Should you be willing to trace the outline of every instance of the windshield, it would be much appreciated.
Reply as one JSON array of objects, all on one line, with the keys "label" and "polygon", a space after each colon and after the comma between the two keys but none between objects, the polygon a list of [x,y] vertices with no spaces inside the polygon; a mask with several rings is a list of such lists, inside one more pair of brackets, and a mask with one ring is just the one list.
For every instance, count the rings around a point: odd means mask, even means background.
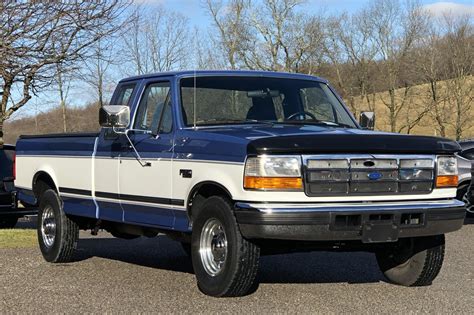
[{"label": "windshield", "polygon": [[[260,123],[318,124],[356,128],[355,124],[346,110],[326,84],[315,81],[308,80],[256,77],[223,77],[208,77],[186,78],[181,80],[181,97],[184,121],[187,126],[194,126],[194,117],[196,117],[196,126],[203,126],[229,124]],[[194,100],[196,104],[196,115],[194,115]]]}]

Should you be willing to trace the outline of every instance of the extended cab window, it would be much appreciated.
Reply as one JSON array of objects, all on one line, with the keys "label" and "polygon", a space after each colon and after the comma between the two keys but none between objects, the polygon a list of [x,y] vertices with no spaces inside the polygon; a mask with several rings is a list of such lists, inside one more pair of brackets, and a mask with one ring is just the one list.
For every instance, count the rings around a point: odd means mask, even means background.
[{"label": "extended cab window", "polygon": [[134,128],[142,130],[148,130],[155,134],[160,133],[166,133],[171,131],[172,127],[172,113],[171,109],[170,86],[169,82],[160,82],[151,84],[148,86],[142,96],[139,106]]},{"label": "extended cab window", "polygon": [[130,106],[131,105],[132,97],[136,84],[128,84],[119,87],[118,94],[115,101],[113,105],[126,105]]}]

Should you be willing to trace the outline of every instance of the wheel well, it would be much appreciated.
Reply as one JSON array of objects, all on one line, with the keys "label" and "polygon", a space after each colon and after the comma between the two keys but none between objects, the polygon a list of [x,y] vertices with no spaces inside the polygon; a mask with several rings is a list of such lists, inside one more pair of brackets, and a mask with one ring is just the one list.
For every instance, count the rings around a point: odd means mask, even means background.
[{"label": "wheel well", "polygon": [[470,181],[464,181],[459,184],[457,188],[457,194],[456,198],[461,201],[465,193],[464,190],[468,191],[467,190],[470,184]]},{"label": "wheel well", "polygon": [[232,200],[232,196],[226,188],[220,184],[215,182],[204,182],[196,185],[192,190],[189,196],[187,204],[187,210],[189,218],[192,219],[192,214],[193,207],[197,204],[194,202],[201,202],[206,199],[212,196],[222,196]]},{"label": "wheel well", "polygon": [[38,205],[39,204],[39,200],[41,196],[46,190],[51,189],[56,190],[54,191],[58,192],[57,188],[53,180],[49,174],[45,172],[38,172],[35,176],[33,180],[33,191],[35,196],[38,201]]}]

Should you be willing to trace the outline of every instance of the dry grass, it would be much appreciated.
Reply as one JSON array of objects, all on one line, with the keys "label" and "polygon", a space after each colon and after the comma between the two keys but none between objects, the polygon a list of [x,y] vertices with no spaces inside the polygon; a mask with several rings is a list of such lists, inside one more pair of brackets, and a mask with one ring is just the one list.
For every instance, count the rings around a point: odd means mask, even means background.
[{"label": "dry grass", "polygon": [[[427,84],[421,84],[410,88],[405,106],[401,110],[397,120],[397,129],[405,125],[408,119],[412,119],[426,107],[431,101],[429,92],[431,87]],[[375,99],[376,126],[376,130],[386,131],[390,131],[389,111],[384,102],[389,103],[389,96],[388,92],[380,92],[370,97],[372,103]],[[421,120],[410,132],[412,134],[435,136],[440,136],[434,117],[434,110],[432,107]],[[474,97],[474,76],[466,78],[465,89],[470,91],[470,94],[465,96],[465,107],[471,109],[465,112],[466,117],[462,118],[470,121],[474,120],[474,104],[468,102]],[[454,127],[455,121],[454,105],[448,106],[444,115],[447,121],[446,128],[446,137],[455,139],[455,131]],[[463,130],[462,138],[470,138],[474,137],[474,124],[467,124]],[[355,106],[358,111],[369,110],[366,100],[362,100],[359,98],[355,98]],[[446,82],[440,82],[439,85],[441,96],[449,95],[453,104],[453,95],[446,88]],[[398,89],[396,92],[396,98],[399,103],[404,95],[404,89]],[[407,133],[406,129],[402,129],[400,133]]]},{"label": "dry grass", "polygon": [[30,229],[5,229],[0,231],[0,249],[23,248],[31,248],[37,246],[37,237],[36,230]]}]

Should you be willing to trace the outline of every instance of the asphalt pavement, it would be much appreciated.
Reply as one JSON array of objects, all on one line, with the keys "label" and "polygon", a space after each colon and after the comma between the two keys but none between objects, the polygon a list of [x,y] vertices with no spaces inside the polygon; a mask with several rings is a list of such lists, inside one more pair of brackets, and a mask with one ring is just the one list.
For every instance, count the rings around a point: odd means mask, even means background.
[{"label": "asphalt pavement", "polygon": [[[399,313],[416,312],[439,313],[474,313],[474,244],[474,221],[458,231],[447,236],[446,259],[441,273],[431,287],[409,288],[388,284],[378,269],[374,256],[368,253],[345,253],[323,252],[268,256],[262,257],[258,279],[259,285],[255,292],[243,298],[213,298],[205,296],[197,289],[191,263],[178,244],[164,236],[151,239],[141,238],[131,241],[116,239],[103,231],[97,238],[82,231],[74,263],[53,265],[45,262],[37,248],[19,249],[0,249],[0,313],[143,313],[308,313]],[[32,223],[21,223],[19,227],[32,228]]]}]

